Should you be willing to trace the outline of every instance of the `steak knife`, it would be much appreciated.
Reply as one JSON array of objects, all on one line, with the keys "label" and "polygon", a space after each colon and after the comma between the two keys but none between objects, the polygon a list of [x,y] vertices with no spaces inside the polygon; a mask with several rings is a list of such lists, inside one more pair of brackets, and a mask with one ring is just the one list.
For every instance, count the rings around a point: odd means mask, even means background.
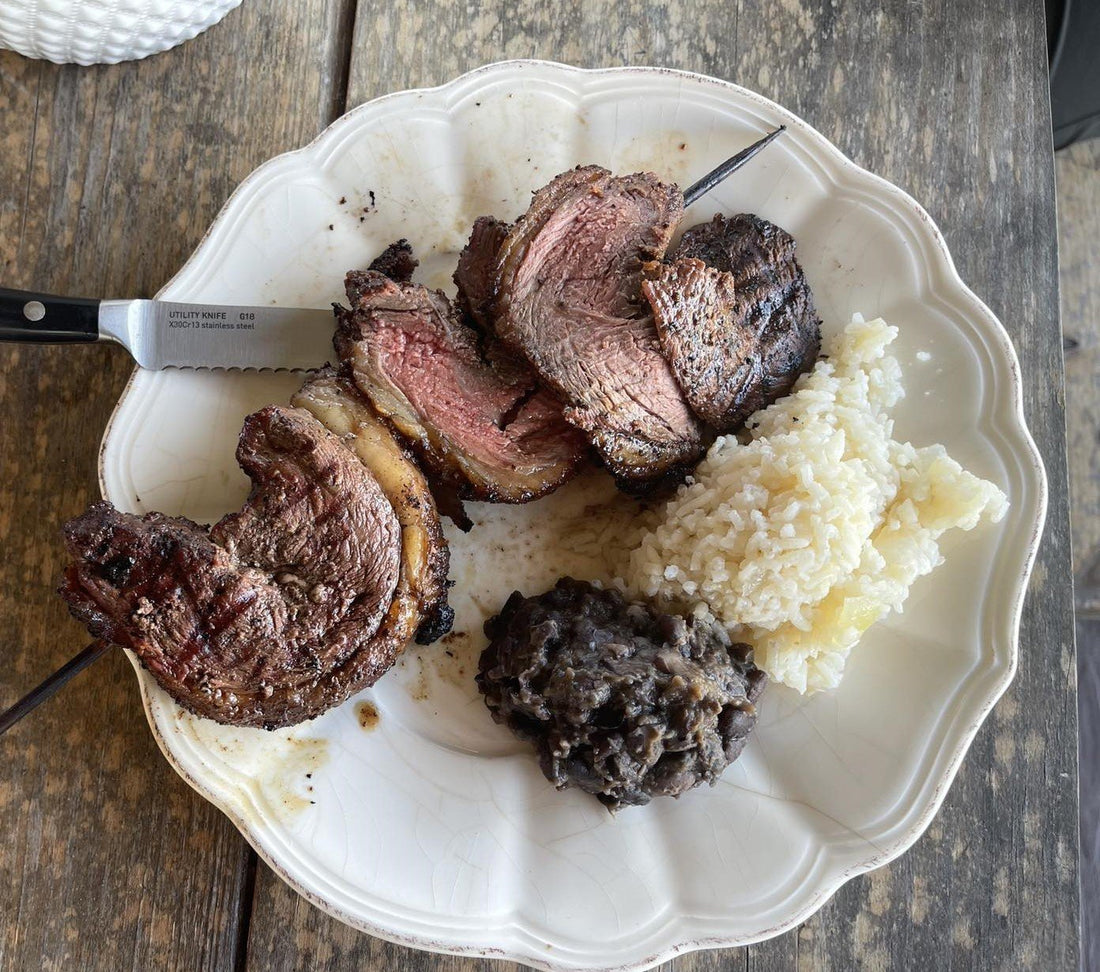
[{"label": "steak knife", "polygon": [[88,343],[109,340],[124,345],[140,367],[155,370],[172,367],[199,368],[313,370],[334,358],[332,340],[335,324],[333,310],[291,308],[271,306],[237,306],[152,300],[99,300],[63,297],[0,288],[0,341],[40,343]]},{"label": "steak knife", "polygon": [[[142,299],[105,301],[62,297],[0,288],[0,341],[44,343],[75,343],[108,340],[123,344],[142,368],[157,370],[170,367],[195,368],[314,370],[333,358],[334,316],[332,310],[188,303]],[[740,168],[787,129],[781,125],[704,175],[683,193],[685,207],[691,205]]]}]

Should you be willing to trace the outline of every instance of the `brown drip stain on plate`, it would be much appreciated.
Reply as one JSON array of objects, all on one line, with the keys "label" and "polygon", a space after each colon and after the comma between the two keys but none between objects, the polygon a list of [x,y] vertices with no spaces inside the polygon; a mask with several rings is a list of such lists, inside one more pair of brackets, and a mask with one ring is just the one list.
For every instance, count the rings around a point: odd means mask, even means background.
[{"label": "brown drip stain on plate", "polygon": [[430,695],[430,690],[423,657],[418,652],[419,646],[412,646],[401,657],[398,662],[398,666],[410,672],[415,669],[415,678],[410,678],[406,683],[410,697],[415,701],[420,702],[427,701]]},{"label": "brown drip stain on plate", "polygon": [[281,800],[283,812],[297,814],[316,802],[312,782],[313,774],[329,760],[328,740],[324,739],[300,737],[285,739],[280,750],[280,761],[278,769],[271,779]]},{"label": "brown drip stain on plate", "polygon": [[370,731],[377,727],[380,717],[378,711],[373,704],[367,701],[362,701],[356,704],[355,710],[358,721],[361,728],[366,731]]},{"label": "brown drip stain on plate", "polygon": [[474,654],[475,642],[466,631],[451,631],[441,639],[437,646],[438,653],[434,658],[436,674],[442,679],[460,687],[471,680],[476,672],[477,658]]},{"label": "brown drip stain on plate", "polygon": [[416,666],[416,677],[409,689],[413,701],[424,702],[431,698],[433,684],[448,683],[460,688],[472,686],[477,667],[477,657],[480,652],[480,645],[476,645],[468,633],[461,631],[452,631],[430,646],[419,647],[409,655],[407,664]]}]

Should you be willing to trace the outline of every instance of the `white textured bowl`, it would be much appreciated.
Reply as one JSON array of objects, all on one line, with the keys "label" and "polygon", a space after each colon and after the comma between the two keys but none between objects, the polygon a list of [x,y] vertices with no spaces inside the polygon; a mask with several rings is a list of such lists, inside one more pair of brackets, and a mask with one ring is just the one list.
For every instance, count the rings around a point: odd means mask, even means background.
[{"label": "white textured bowl", "polygon": [[[341,276],[400,235],[419,246],[424,281],[444,286],[471,221],[484,212],[512,218],[525,208],[531,190],[574,163],[598,162],[620,172],[646,168],[684,184],[781,121],[790,131],[690,214],[753,210],[791,230],[827,328],[836,329],[856,310],[896,323],[908,395],[897,411],[897,434],[920,444],[941,440],[965,466],[1002,486],[1013,504],[1004,522],[947,540],[945,566],[917,583],[905,610],[867,632],[838,691],[804,699],[778,685],[768,689],[757,734],[717,786],[612,817],[587,795],[552,790],[523,746],[490,720],[471,683],[480,619],[516,586],[534,594],[567,570],[585,574],[583,560],[538,555],[541,541],[584,520],[588,501],[606,487],[596,476],[526,508],[475,507],[484,524],[465,537],[451,532],[457,641],[412,652],[372,690],[310,724],[272,734],[229,729],[183,714],[136,665],[152,728],[165,754],[185,779],[228,814],[265,859],[299,892],[348,923],[387,939],[429,949],[514,958],[544,969],[642,969],[688,949],[749,943],[777,934],[810,916],[848,878],[889,861],[910,846],[932,819],[978,727],[1013,676],[1020,607],[1044,518],[1043,468],[1023,422],[1017,360],[1002,326],[958,278],[941,236],[923,210],[900,190],[855,166],[805,123],[758,95],[718,80],[649,68],[585,71],[543,62],[512,62],[483,68],[439,88],[394,94],[351,111],[306,148],[268,162],[241,184],[186,267],[161,292],[166,299],[323,306],[340,297]],[[161,510],[209,521],[240,503],[247,487],[231,456],[242,416],[266,402],[286,400],[298,380],[292,375],[137,371],[105,437],[100,469],[104,494],[125,511]],[[377,708],[381,721],[367,732],[358,717],[363,700]]]},{"label": "white textured bowl", "polygon": [[135,60],[169,49],[192,38],[219,21],[242,0],[0,0],[0,48],[10,49],[29,57],[45,59],[58,63],[89,65]]}]

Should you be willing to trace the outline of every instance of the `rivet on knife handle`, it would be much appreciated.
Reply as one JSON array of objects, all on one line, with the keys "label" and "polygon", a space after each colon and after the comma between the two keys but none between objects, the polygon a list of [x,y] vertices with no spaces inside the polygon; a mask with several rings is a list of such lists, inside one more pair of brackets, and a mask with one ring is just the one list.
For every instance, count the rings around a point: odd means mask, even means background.
[{"label": "rivet on knife handle", "polygon": [[0,288],[0,340],[36,343],[59,343],[94,342],[99,339],[98,318],[100,300],[63,297],[45,294]]}]

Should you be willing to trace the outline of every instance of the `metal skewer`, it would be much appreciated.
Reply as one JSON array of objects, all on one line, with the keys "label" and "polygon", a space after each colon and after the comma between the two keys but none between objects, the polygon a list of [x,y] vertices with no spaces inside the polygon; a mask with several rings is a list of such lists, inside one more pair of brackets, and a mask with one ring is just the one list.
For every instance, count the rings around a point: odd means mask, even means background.
[{"label": "metal skewer", "polygon": [[786,125],[780,127],[725,161],[705,175],[683,192],[685,208],[696,201],[741,167],[786,130]]},{"label": "metal skewer", "polygon": [[[88,646],[15,704],[0,714],[0,736],[37,706],[51,697],[74,676],[101,657],[112,646],[108,642],[97,640]],[[720,164],[683,192],[685,209],[739,169],[787,129],[785,125],[781,126]]]},{"label": "metal skewer", "polygon": [[99,640],[93,642],[34,689],[12,706],[0,714],[0,736],[40,704],[51,697],[74,676],[94,662],[113,646],[110,642]]}]

